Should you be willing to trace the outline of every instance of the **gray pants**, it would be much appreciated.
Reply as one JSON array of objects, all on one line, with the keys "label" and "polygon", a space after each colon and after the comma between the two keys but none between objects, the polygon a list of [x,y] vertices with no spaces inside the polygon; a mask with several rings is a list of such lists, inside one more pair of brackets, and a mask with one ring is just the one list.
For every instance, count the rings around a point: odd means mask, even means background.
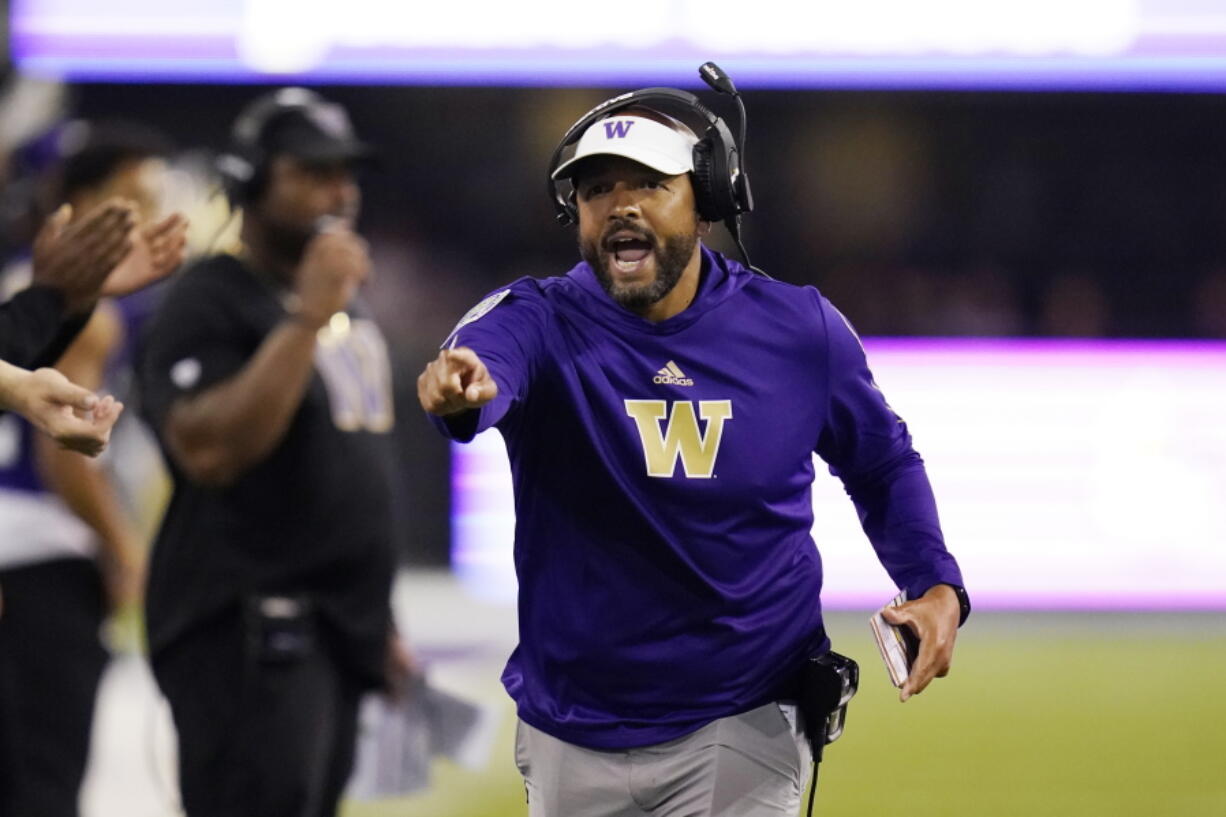
[{"label": "gray pants", "polygon": [[563,742],[520,721],[516,738],[516,761],[526,785],[530,817],[795,817],[811,766],[811,753],[792,704],[772,703],[739,715],[717,720],[691,734],[667,743],[621,751],[592,750]]}]

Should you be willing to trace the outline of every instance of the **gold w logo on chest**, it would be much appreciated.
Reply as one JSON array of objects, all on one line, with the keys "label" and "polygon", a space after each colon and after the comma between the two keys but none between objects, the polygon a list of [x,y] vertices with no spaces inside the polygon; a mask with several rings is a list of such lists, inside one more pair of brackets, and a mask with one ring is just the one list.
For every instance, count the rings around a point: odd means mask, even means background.
[{"label": "gold w logo on chest", "polygon": [[[679,458],[687,478],[712,478],[725,423],[733,417],[731,400],[697,400],[697,413],[694,401],[672,401],[671,413],[665,400],[639,400],[625,399],[626,414],[633,419],[643,448],[648,477],[673,477]],[[705,422],[705,433],[699,429],[699,417]],[[666,421],[662,430],[660,420]]]}]

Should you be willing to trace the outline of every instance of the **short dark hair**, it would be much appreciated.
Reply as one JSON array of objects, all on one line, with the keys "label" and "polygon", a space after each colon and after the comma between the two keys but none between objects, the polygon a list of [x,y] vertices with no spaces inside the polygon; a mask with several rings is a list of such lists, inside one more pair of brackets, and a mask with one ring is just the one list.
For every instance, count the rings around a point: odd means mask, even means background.
[{"label": "short dark hair", "polygon": [[77,135],[64,135],[69,144],[64,145],[58,167],[52,171],[56,177],[53,184],[52,201],[61,202],[80,192],[102,184],[126,162],[168,157],[173,151],[173,144],[169,137],[156,129],[141,123],[125,120],[104,120],[96,122],[81,122]]}]

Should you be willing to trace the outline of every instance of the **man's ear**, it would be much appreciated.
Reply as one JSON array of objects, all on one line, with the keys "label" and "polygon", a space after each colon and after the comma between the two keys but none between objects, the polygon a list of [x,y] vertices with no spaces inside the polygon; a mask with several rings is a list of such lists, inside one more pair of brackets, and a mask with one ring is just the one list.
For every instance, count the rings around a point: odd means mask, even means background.
[{"label": "man's ear", "polygon": [[703,239],[707,238],[710,234],[713,226],[712,222],[700,219],[698,222],[698,236]]}]

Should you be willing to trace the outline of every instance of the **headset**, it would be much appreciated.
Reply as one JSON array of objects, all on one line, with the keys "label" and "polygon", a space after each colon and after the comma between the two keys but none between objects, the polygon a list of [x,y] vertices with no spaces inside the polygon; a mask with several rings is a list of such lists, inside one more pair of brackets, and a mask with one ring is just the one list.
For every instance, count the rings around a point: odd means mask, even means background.
[{"label": "headset", "polygon": [[573,184],[567,179],[553,179],[552,174],[561,163],[566,150],[577,142],[591,124],[630,107],[644,107],[672,117],[693,129],[698,138],[693,150],[693,185],[699,216],[706,221],[723,221],[748,266],[750,261],[740,238],[740,215],[753,210],[753,198],[745,166],[746,116],[743,102],[731,79],[714,62],[706,62],[699,69],[699,76],[716,92],[732,96],[737,103],[739,115],[739,141],[735,140],[727,124],[690,92],[668,87],[652,87],[626,93],[602,102],[573,124],[556,147],[549,162],[547,177],[549,193],[558,222],[563,225],[578,223]]},{"label": "headset", "polygon": [[232,126],[228,150],[216,158],[214,166],[232,208],[257,200],[266,182],[270,157],[266,152],[264,142],[270,126],[293,112],[302,112],[310,116],[312,111],[322,111],[336,106],[314,92],[301,87],[288,87],[259,98],[242,111]]}]

